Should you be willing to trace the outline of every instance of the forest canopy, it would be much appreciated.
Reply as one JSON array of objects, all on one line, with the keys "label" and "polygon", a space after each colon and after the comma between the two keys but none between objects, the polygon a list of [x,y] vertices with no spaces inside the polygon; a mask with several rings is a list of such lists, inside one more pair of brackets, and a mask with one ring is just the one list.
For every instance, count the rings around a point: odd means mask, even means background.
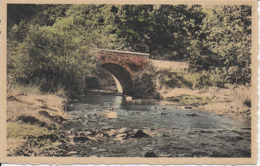
[{"label": "forest canopy", "polygon": [[23,84],[37,84],[45,91],[55,91],[63,86],[66,90],[82,92],[88,83],[87,78],[93,77],[96,72],[97,61],[93,53],[95,48],[142,52],[149,53],[151,59],[174,61],[185,61],[190,63],[190,70],[194,72],[207,72],[207,74],[217,74],[224,82],[248,85],[251,81],[251,29],[252,15],[251,6],[242,5],[222,6],[178,5],[42,5],[8,4],[7,16],[8,24],[7,28],[8,36],[8,74],[9,80]]}]

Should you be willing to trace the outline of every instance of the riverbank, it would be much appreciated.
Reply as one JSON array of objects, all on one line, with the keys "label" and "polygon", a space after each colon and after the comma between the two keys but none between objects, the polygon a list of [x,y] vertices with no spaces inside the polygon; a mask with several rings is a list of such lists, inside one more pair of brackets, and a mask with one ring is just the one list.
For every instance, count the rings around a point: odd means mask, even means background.
[{"label": "riverbank", "polygon": [[14,156],[18,155],[29,156],[36,154],[43,149],[50,147],[55,147],[63,142],[63,135],[60,130],[63,124],[67,122],[70,118],[64,111],[66,102],[66,98],[53,94],[45,93],[41,93],[37,88],[29,87],[24,87],[19,89],[15,88],[8,91],[7,98],[7,155]]},{"label": "riverbank", "polygon": [[251,112],[250,89],[245,86],[239,86],[227,85],[227,88],[210,87],[201,89],[176,88],[163,88],[158,91],[161,97],[164,102],[170,102],[171,104],[175,104],[181,107],[197,109],[208,111],[216,113],[220,115],[237,116],[250,119],[251,117]]},{"label": "riverbank", "polygon": [[163,102],[173,104],[182,107],[198,109],[213,112],[222,115],[234,116],[239,117],[251,119],[251,92],[250,87],[243,85],[235,85],[224,83],[223,80],[218,77],[218,75],[208,75],[208,73],[204,73],[194,72],[189,71],[189,64],[185,62],[153,61],[155,60],[151,61],[155,71],[156,75],[156,89],[160,97],[159,97]]}]

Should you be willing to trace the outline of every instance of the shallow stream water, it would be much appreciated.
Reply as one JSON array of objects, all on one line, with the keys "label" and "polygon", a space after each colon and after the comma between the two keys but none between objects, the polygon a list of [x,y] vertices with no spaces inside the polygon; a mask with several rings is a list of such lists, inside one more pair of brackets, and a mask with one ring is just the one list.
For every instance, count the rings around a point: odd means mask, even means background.
[{"label": "shallow stream water", "polygon": [[93,143],[78,143],[75,149],[77,156],[89,156],[93,155],[97,156],[114,157],[251,157],[251,121],[247,119],[239,119],[234,117],[230,117],[193,109],[181,109],[172,105],[164,105],[160,102],[144,100],[135,102],[127,102],[124,97],[111,94],[89,93],[84,97],[69,104],[70,108],[67,113],[72,116],[73,120],[66,124],[65,129],[80,132],[95,130],[117,130],[122,129],[134,131],[139,130],[143,131],[149,135],[149,137],[141,138],[132,138],[119,140],[111,139],[107,139],[91,142]]}]

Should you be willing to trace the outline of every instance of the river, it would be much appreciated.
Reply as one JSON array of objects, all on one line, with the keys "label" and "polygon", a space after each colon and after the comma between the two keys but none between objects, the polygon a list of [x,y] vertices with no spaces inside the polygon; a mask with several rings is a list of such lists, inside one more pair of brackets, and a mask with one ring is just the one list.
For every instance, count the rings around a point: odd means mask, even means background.
[{"label": "river", "polygon": [[76,143],[74,148],[70,147],[75,152],[67,154],[70,156],[82,156],[127,157],[251,157],[251,121],[248,119],[240,119],[216,114],[209,112],[192,109],[182,109],[173,105],[165,105],[158,101],[146,100],[138,100],[135,102],[127,102],[124,97],[113,94],[109,94],[89,92],[86,96],[69,104],[70,109],[67,112],[73,119],[63,127],[69,131],[77,132],[77,135],[87,136],[88,140],[80,139],[84,137],[77,136]]}]

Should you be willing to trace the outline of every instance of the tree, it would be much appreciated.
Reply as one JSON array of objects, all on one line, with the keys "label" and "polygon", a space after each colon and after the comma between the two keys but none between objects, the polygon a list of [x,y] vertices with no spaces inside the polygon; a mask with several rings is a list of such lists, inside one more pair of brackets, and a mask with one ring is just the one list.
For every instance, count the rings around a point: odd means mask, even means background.
[{"label": "tree", "polygon": [[196,6],[178,5],[175,6],[171,5],[126,5],[119,8],[119,14],[116,20],[116,23],[118,27],[117,33],[119,38],[122,38],[126,45],[126,49],[129,49],[133,51],[144,52],[149,52],[153,58],[157,59],[172,60],[182,60],[189,57],[189,53],[187,47],[191,47],[190,41],[196,36],[196,32],[200,30],[200,25],[204,16],[201,10],[200,6]]},{"label": "tree", "polygon": [[250,83],[251,79],[251,71],[250,67],[251,61],[251,7],[249,6],[242,5],[240,6],[217,6],[206,8],[205,12],[207,15],[203,21],[203,25],[202,28],[205,38],[202,43],[205,51],[200,54],[207,57],[212,62],[218,61],[218,63],[212,64],[208,64],[214,67],[218,67],[225,73],[225,77],[228,82],[242,84],[246,83]]},{"label": "tree", "polygon": [[[21,22],[19,25],[14,25],[11,33],[9,39],[16,42],[16,46],[11,48],[12,56],[12,62],[10,66],[11,72],[16,80],[21,83],[26,84],[33,83],[41,86],[42,90],[47,91],[55,91],[59,87],[65,87],[66,91],[77,92],[82,92],[85,87],[85,82],[86,78],[92,76],[96,67],[96,61],[94,52],[95,48],[115,48],[117,44],[115,41],[117,36],[113,32],[115,28],[113,25],[113,12],[110,11],[113,6],[101,5],[77,5],[65,6],[59,5],[57,6],[49,6],[26,23]],[[48,23],[51,18],[43,18],[44,23],[37,23],[39,15],[48,11],[59,11],[66,8],[66,12],[62,13],[62,17],[56,17],[53,23]],[[54,17],[51,13],[48,17]]]}]

